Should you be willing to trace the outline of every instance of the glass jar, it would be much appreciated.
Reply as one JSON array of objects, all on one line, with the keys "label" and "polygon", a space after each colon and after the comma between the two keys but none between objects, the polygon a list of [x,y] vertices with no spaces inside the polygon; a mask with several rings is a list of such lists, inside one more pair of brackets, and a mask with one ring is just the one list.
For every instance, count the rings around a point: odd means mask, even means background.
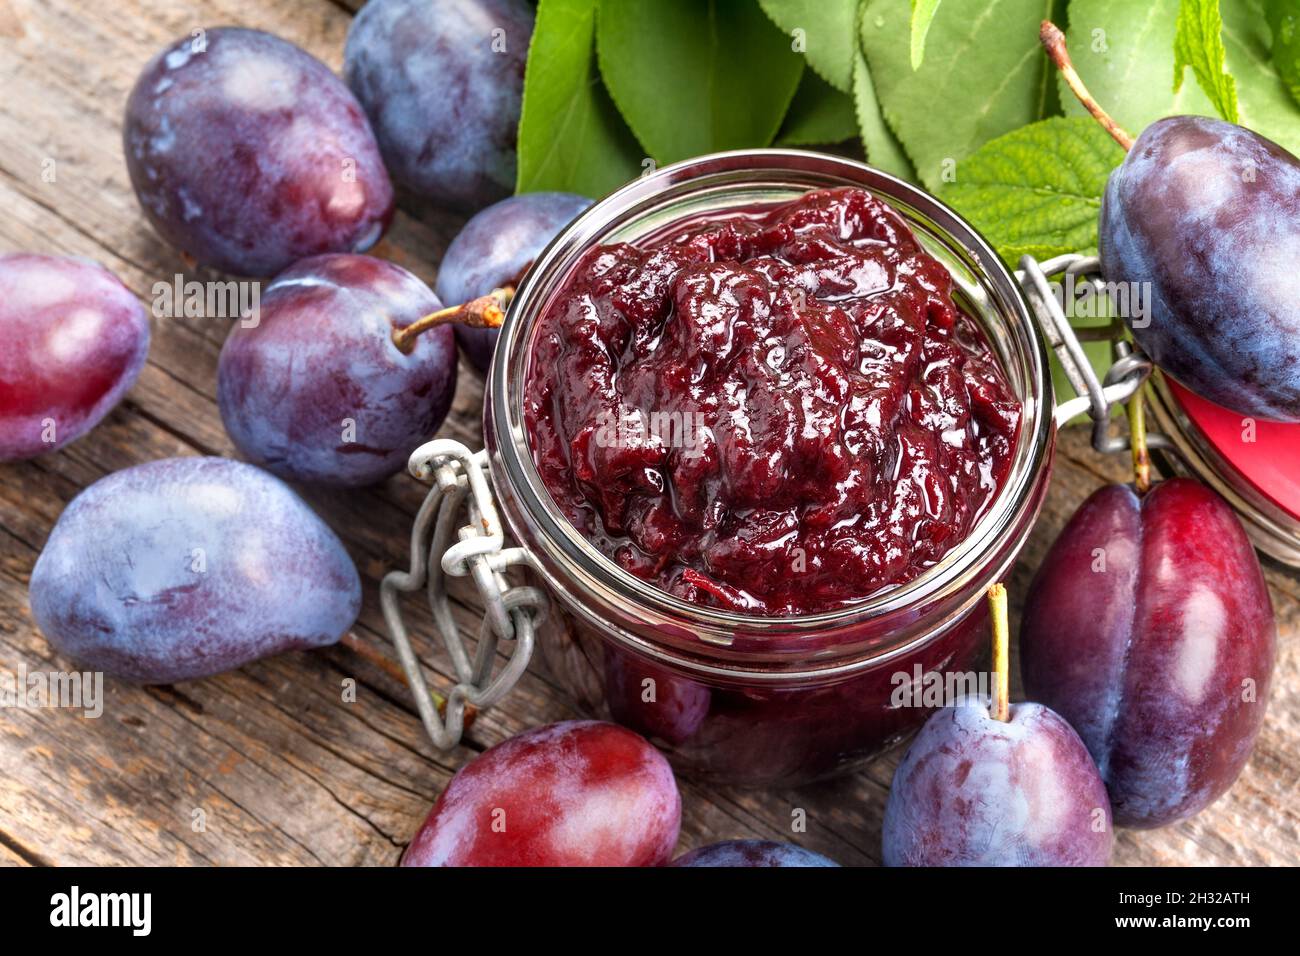
[{"label": "glass jar", "polygon": [[[551,673],[587,713],[626,724],[659,744],[678,768],[698,778],[748,785],[790,785],[851,770],[900,741],[921,723],[929,712],[904,700],[920,675],[977,671],[988,647],[985,590],[1005,575],[1026,540],[1045,496],[1054,444],[1053,403],[1046,350],[1017,281],[982,237],[943,203],[902,181],[845,158],[791,150],[751,150],[707,156],[663,168],[620,189],[581,215],[542,253],[518,290],[500,335],[486,390],[484,434],[493,487],[506,530],[526,556],[529,572],[554,600],[537,633],[538,646]],[[672,223],[722,211],[790,201],[813,188],[862,186],[891,204],[955,278],[954,297],[982,324],[1024,409],[1016,449],[1001,493],[967,538],[917,579],[845,609],[794,617],[751,617],[687,603],[626,572],[595,549],[559,512],[535,469],[523,420],[524,375],[537,320],[582,254],[594,244],[637,240]]]}]

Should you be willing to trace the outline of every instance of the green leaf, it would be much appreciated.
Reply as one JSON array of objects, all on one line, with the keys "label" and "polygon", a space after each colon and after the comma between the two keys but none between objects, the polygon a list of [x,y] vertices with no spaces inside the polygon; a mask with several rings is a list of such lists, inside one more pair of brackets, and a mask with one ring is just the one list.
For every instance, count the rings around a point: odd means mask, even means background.
[{"label": "green leaf", "polygon": [[910,161],[894,134],[885,121],[876,94],[869,66],[862,52],[859,48],[855,53],[853,81],[855,112],[868,163],[876,168],[906,180],[915,182],[917,177]]},{"label": "green leaf", "polygon": [[856,36],[854,28],[858,0],[759,0],[759,4],[768,17],[799,44],[810,67],[823,79],[840,91],[847,93],[851,91],[852,67],[856,51]]},{"label": "green leaf", "polygon": [[854,137],[857,131],[853,100],[847,95],[837,90],[812,71],[806,70],[776,140],[778,146],[800,146],[841,143]]},{"label": "green leaf", "polygon": [[1040,22],[1055,11],[1055,0],[988,0],[984,2],[946,3],[930,25],[924,64],[914,72],[910,60],[911,8],[910,0],[868,0],[862,16],[860,36],[884,116],[914,163],[922,183],[934,190],[943,182],[945,171],[989,140],[1058,111],[1053,73],[1037,39]]},{"label": "green leaf", "polygon": [[1300,104],[1300,0],[1270,0],[1267,9],[1268,20],[1272,33],[1272,60],[1281,78],[1293,100]]},{"label": "green leaf", "polygon": [[913,70],[919,69],[923,63],[926,39],[930,27],[941,0],[911,0],[912,6],[910,33],[910,57]]},{"label": "green leaf", "polygon": [[1224,71],[1226,55],[1222,39],[1222,24],[1218,0],[1181,0],[1176,26],[1174,46],[1174,91],[1181,89],[1186,67],[1190,65],[1199,85],[1214,104],[1220,116],[1231,123],[1239,123],[1237,93],[1234,78]]},{"label": "green leaf", "polygon": [[[1173,47],[1179,0],[1145,0],[1140,4],[1127,0],[1071,0],[1068,45],[1077,70],[1097,101],[1125,128],[1135,135],[1156,119],[1175,114],[1219,115],[1198,84],[1184,84],[1180,91],[1171,91],[1168,78],[1174,62]],[[1272,63],[1272,41],[1261,0],[1234,0],[1221,8],[1227,68],[1236,79],[1239,123],[1277,142],[1294,153],[1300,151],[1300,111]],[[1061,83],[1061,98],[1067,115],[1088,115]]]},{"label": "green leaf", "polygon": [[[1124,152],[1093,119],[1053,117],[1022,128],[990,142],[958,165],[956,181],[942,189],[940,196],[973,223],[995,247],[1008,266],[1017,269],[1021,255],[1029,254],[1041,260],[1068,253],[1096,254],[1099,206],[1108,175],[1123,159]],[[1108,342],[1084,342],[1084,351],[1100,377],[1104,377],[1112,359]],[[1076,397],[1057,359],[1051,355],[1052,375],[1058,402]],[[1097,317],[1070,317],[1075,328],[1107,325],[1109,318],[1105,314]]]},{"label": "green leaf", "polygon": [[600,15],[597,20],[597,47],[600,70],[611,96],[639,141],[657,162],[667,163],[718,150],[765,146],[771,143],[791,102],[805,65],[789,40],[751,0],[600,0]]},{"label": "green leaf", "polygon": [[973,223],[995,247],[1006,263],[1014,267],[1024,253],[1043,259],[1066,253],[1094,253],[1097,245],[1098,215],[1107,176],[1123,159],[1123,150],[1091,119],[1054,117],[1026,126],[987,143],[957,166],[956,180],[944,188],[939,195]]},{"label": "green leaf", "polygon": [[597,0],[541,0],[526,65],[522,112],[518,136],[518,192],[555,190],[600,197],[639,175],[644,155],[600,83],[596,69],[594,48]]}]

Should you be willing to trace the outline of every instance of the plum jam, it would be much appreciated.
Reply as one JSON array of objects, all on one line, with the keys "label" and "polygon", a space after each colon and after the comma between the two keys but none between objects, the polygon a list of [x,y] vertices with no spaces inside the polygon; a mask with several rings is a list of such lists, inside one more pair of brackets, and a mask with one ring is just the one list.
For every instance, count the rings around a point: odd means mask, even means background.
[{"label": "plum jam", "polygon": [[935,681],[980,670],[989,645],[985,591],[1009,574],[1046,496],[1055,431],[1046,347],[1021,287],[993,249],[953,211],[919,189],[843,157],[789,150],[752,150],[698,157],[639,178],[583,212],[541,254],[520,285],[500,334],[486,390],[484,436],[495,504],[513,562],[525,561],[527,583],[549,596],[549,609],[514,647],[534,645],[547,673],[583,713],[629,726],[661,748],[679,773],[728,785],[786,786],[847,772],[891,748],[923,723],[934,703],[922,692]]},{"label": "plum jam", "polygon": [[561,512],[595,547],[625,570],[690,603],[753,615],[788,616],[834,611],[914,579],[964,540],[1001,491],[1015,447],[1022,408],[978,323],[955,303],[949,269],[927,252],[899,213],[860,187],[817,189],[784,204],[726,210],[668,227],[632,243],[595,245],[584,253],[539,317],[524,389],[524,418],[537,471]]}]

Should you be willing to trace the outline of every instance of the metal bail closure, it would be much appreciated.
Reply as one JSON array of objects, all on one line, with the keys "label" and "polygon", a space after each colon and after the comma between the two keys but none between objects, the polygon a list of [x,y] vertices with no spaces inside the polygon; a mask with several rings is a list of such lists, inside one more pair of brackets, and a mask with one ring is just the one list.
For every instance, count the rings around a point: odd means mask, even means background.
[{"label": "metal bail closure", "polygon": [[[1102,278],[1099,258],[1072,254],[1058,256],[1041,263],[1029,255],[1022,256],[1016,275],[1049,346],[1056,355],[1077,397],[1057,405],[1054,418],[1057,429],[1085,411],[1092,420],[1092,445],[1099,452],[1112,453],[1130,449],[1128,436],[1111,436],[1109,427],[1112,408],[1131,399],[1151,374],[1154,366],[1144,353],[1121,340],[1122,330],[1117,322],[1086,332],[1073,329],[1063,307],[1063,299],[1052,290],[1051,277],[1068,276],[1075,290],[1089,285],[1097,297],[1109,298],[1109,290]],[[1081,343],[1083,339],[1110,341],[1116,358],[1103,379],[1099,379]],[[1172,443],[1163,435],[1148,432],[1147,443],[1151,448],[1173,448]]]},{"label": "metal bail closure", "polygon": [[[425,443],[411,455],[407,468],[415,478],[434,482],[417,515],[412,533],[409,571],[392,571],[383,577],[380,598],[385,621],[428,735],[438,749],[447,751],[459,744],[465,726],[467,706],[481,711],[501,699],[523,675],[533,650],[536,630],[547,608],[547,597],[539,588],[509,585],[503,573],[509,566],[530,562],[525,549],[507,546],[487,476],[486,451],[473,452],[457,441],[442,439]],[[450,656],[457,682],[442,704],[437,704],[423,677],[402,616],[399,595],[425,587],[435,626]],[[484,616],[472,660],[453,618],[446,586],[448,576],[471,576],[484,601]],[[515,647],[494,677],[498,646],[503,642],[513,642]]]}]

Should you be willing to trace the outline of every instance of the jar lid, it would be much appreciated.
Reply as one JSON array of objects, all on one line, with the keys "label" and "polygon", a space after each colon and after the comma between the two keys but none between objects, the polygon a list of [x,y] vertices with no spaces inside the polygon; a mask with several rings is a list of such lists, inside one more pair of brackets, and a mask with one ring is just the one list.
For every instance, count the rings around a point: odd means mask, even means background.
[{"label": "jar lid", "polygon": [[1227,464],[1264,497],[1293,517],[1300,519],[1300,425],[1250,418],[1224,408],[1197,395],[1166,376],[1169,391],[1184,413]]}]

